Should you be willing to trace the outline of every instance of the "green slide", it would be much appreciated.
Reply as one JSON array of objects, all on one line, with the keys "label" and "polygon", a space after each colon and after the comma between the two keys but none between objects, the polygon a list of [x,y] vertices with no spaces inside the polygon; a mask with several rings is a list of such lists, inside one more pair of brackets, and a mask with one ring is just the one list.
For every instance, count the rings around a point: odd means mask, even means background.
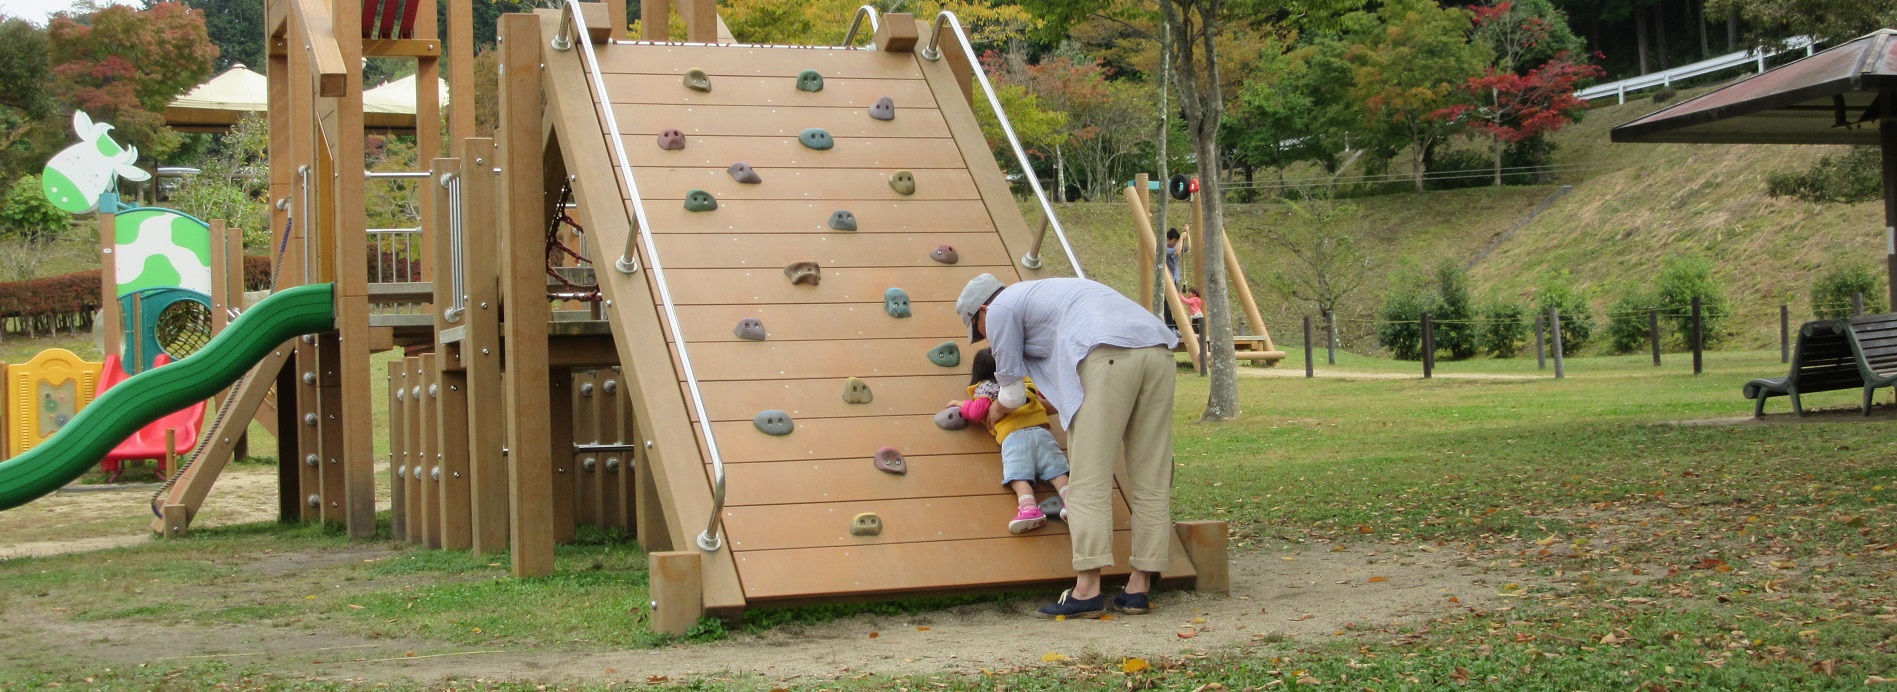
[{"label": "green slide", "polygon": [[82,475],[131,434],[162,417],[206,399],[231,384],[286,341],[301,335],[334,329],[334,304],[331,284],[313,284],[280,291],[246,311],[200,351],[174,363],[137,374],[97,397],[52,437],[22,455],[0,463],[0,511],[17,507],[54,491]]}]

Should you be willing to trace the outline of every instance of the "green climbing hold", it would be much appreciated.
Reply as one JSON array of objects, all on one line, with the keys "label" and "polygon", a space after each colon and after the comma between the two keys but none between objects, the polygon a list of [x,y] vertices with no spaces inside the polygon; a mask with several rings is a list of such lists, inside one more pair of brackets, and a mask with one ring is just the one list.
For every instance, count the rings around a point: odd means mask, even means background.
[{"label": "green climbing hold", "polygon": [[685,209],[692,212],[702,212],[716,210],[719,204],[714,196],[703,190],[694,189],[689,191],[684,201]]},{"label": "green climbing hold", "polygon": [[809,148],[817,150],[828,150],[834,146],[834,141],[830,133],[821,128],[809,128],[801,132],[799,136],[800,142]]},{"label": "green climbing hold", "polygon": [[959,366],[961,361],[958,345],[952,341],[946,341],[935,347],[928,352],[928,358],[936,365],[950,368]]},{"label": "green climbing hold", "polygon": [[711,82],[707,73],[703,70],[699,68],[689,68],[682,81],[687,88],[697,91],[704,92],[710,92],[712,88]]},{"label": "green climbing hold", "polygon": [[810,92],[821,92],[824,86],[824,80],[820,73],[814,70],[804,70],[797,75],[796,88],[801,91]]}]

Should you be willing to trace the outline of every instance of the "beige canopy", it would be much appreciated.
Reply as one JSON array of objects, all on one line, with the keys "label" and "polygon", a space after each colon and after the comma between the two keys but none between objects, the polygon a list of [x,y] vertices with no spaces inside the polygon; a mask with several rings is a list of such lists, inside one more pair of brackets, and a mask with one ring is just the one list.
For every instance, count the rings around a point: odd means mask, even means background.
[{"label": "beige canopy", "polygon": [[[170,103],[164,113],[168,125],[181,132],[226,132],[246,113],[262,114],[268,110],[267,78],[241,64],[237,64]],[[415,76],[411,75],[364,92],[365,128],[371,131],[413,132],[416,106]],[[446,81],[439,81],[440,102],[445,106],[450,98]]]}]

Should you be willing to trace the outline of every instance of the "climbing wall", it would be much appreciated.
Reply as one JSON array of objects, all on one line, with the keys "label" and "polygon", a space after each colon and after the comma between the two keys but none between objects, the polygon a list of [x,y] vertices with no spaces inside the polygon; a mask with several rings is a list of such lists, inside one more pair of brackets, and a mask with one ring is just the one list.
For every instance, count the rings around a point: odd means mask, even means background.
[{"label": "climbing wall", "polygon": [[[600,138],[606,127],[599,110],[571,106],[604,101],[617,120],[727,473],[726,545],[706,568],[707,605],[727,559],[747,604],[1059,583],[1072,577],[1067,527],[1058,521],[1018,537],[1007,531],[1016,500],[1002,485],[998,445],[981,431],[940,429],[932,420],[950,399],[964,398],[973,351],[952,304],[968,279],[987,271],[1009,283],[1043,276],[1010,261],[1026,252],[1029,234],[949,64],[922,60],[911,51],[616,44],[597,46],[605,95],[593,94],[579,60],[565,53],[549,61],[548,97],[557,112],[555,136],[592,228],[613,229],[605,193],[620,174]],[[670,427],[691,440],[657,440],[665,508],[674,536],[694,536],[704,524],[710,469],[675,344],[666,329],[648,256],[645,271],[604,281],[623,364],[641,360],[640,333],[662,333],[674,366],[665,382],[633,382],[678,402],[695,425]],[[619,256],[625,235],[589,233],[595,257]],[[1118,549],[1124,557],[1129,537],[1126,507],[1116,490]],[[1174,576],[1191,576],[1192,567],[1175,543]],[[641,420],[663,439],[664,420]],[[677,454],[680,443],[696,446],[700,454]]]}]

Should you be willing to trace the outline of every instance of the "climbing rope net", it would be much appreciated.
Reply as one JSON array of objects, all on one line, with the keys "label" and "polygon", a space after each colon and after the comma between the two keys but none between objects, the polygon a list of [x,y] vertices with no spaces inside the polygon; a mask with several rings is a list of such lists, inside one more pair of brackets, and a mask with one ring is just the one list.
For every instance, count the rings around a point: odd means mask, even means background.
[{"label": "climbing rope net", "polygon": [[[590,283],[578,283],[570,276],[558,270],[563,266],[577,266],[592,267],[592,261],[582,253],[567,246],[562,240],[562,229],[569,229],[576,240],[584,238],[584,228],[567,212],[574,206],[571,183],[567,182],[562,185],[558,203],[553,207],[545,232],[546,273],[563,288],[556,297],[565,300],[598,301],[601,297],[597,280]],[[575,264],[567,265],[566,259],[571,259]]]}]

